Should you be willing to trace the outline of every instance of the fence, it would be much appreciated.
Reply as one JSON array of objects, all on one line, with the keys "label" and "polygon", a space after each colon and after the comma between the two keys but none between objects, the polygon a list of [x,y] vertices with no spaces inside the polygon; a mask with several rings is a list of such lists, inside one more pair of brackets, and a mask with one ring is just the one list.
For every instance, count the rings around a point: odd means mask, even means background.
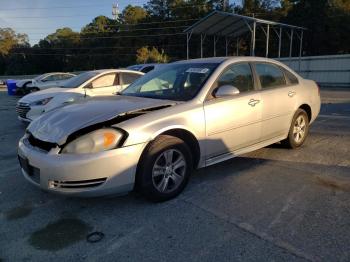
[{"label": "fence", "polygon": [[[284,63],[289,66],[305,78],[314,80],[322,86],[350,87],[350,55],[349,54],[345,55],[335,55],[323,56],[301,57],[299,60],[299,57],[285,58],[281,58],[275,59]],[[5,79],[16,79],[31,78],[36,76],[34,75],[24,75],[20,76],[0,76],[0,80]]]},{"label": "fence", "polygon": [[283,58],[275,59],[287,65],[297,72],[305,78],[314,80],[322,86],[350,87],[350,55],[337,55],[321,56],[301,57],[299,61],[299,57]]}]

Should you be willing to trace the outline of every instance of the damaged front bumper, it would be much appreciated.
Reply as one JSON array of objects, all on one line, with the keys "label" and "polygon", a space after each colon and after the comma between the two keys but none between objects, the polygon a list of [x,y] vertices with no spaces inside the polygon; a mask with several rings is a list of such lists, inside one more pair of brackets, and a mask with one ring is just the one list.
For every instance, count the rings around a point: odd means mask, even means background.
[{"label": "damaged front bumper", "polygon": [[47,191],[61,194],[86,197],[98,196],[127,193],[133,189],[135,180],[136,168],[144,148],[146,144],[139,144],[93,154],[59,154],[53,150],[49,152],[44,151],[29,144],[25,136],[20,140],[18,150],[18,155],[24,177],[33,184]]}]

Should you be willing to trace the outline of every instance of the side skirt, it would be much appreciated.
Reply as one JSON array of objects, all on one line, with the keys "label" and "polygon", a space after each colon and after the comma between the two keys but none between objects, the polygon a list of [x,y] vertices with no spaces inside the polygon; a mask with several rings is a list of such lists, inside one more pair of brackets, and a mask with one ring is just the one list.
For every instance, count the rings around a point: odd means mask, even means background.
[{"label": "side skirt", "polygon": [[250,146],[233,151],[210,158],[206,160],[205,165],[205,166],[209,166],[220,162],[225,161],[243,154],[254,151],[267,146],[278,142],[286,138],[286,135],[282,135],[284,136],[279,136],[272,139],[266,140]]}]

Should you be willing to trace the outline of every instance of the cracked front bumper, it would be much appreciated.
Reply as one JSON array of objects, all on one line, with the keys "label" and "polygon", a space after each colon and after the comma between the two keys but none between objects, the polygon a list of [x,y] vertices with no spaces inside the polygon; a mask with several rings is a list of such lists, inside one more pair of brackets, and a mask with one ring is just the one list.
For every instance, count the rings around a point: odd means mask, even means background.
[{"label": "cracked front bumper", "polygon": [[61,194],[88,197],[115,194],[122,194],[132,190],[134,186],[137,165],[143,151],[145,144],[139,144],[98,153],[92,154],[61,154],[46,152],[32,146],[22,138],[19,143],[18,152],[23,175],[31,183],[47,191]]}]

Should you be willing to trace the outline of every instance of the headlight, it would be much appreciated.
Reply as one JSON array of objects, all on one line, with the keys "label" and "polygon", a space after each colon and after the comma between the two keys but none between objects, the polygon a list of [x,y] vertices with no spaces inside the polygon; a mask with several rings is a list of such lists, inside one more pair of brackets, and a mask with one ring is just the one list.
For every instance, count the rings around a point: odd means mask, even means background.
[{"label": "headlight", "polygon": [[41,105],[45,105],[50,102],[53,97],[48,97],[50,98],[47,98],[33,102],[29,105],[34,106],[32,105],[36,106]]},{"label": "headlight", "polygon": [[80,154],[95,153],[110,150],[116,148],[120,142],[123,136],[122,132],[115,129],[109,128],[104,128],[106,129],[101,129],[91,132],[80,137],[67,144],[62,151],[63,154],[71,153],[72,154]]}]

